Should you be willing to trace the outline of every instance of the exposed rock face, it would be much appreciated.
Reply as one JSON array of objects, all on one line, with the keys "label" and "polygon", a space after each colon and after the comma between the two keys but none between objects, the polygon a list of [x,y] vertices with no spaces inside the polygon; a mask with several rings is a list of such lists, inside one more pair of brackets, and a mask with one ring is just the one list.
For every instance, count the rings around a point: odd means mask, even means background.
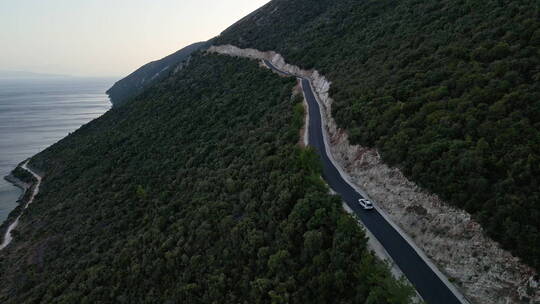
[{"label": "exposed rock face", "polygon": [[403,229],[426,254],[459,288],[474,303],[537,303],[540,299],[540,290],[538,286],[538,276],[534,270],[520,262],[520,260],[501,248],[499,244],[485,236],[480,225],[471,218],[470,214],[452,207],[436,196],[423,190],[409,180],[396,168],[391,168],[384,164],[376,150],[349,143],[348,134],[342,129],[338,128],[331,114],[332,100],[328,93],[331,82],[314,70],[307,71],[286,63],[282,56],[272,51],[264,52],[252,49],[241,49],[231,45],[211,46],[209,52],[269,61],[281,70],[310,79],[321,103],[322,103],[332,156],[349,176],[351,181],[366,192],[390,217],[395,223]]}]

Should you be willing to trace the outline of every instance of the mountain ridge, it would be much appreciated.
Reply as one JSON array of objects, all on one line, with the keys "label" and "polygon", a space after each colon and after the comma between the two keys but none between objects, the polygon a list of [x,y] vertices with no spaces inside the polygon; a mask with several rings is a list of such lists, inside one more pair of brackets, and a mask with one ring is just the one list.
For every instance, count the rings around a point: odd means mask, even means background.
[{"label": "mountain ridge", "polygon": [[146,89],[154,84],[167,77],[168,74],[175,71],[181,63],[188,59],[191,54],[210,45],[209,42],[198,42],[187,46],[163,58],[148,63],[142,66],[127,76],[118,81],[110,88],[105,92],[108,94],[113,106],[119,106],[141,93]]}]

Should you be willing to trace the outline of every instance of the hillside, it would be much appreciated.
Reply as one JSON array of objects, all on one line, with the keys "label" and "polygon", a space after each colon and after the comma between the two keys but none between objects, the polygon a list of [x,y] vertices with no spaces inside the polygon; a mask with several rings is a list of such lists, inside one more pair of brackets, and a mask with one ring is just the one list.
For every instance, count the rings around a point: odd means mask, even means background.
[{"label": "hillside", "polygon": [[335,1],[275,0],[256,13],[223,32],[214,44],[231,44],[244,48],[277,51],[289,62],[307,69],[316,68],[332,81],[333,113],[338,125],[348,131],[352,143],[377,148],[386,163],[397,166],[413,181],[473,215],[482,225],[487,234],[536,269],[540,268],[540,196],[538,178],[540,171],[540,23],[538,1],[455,1],[443,0],[363,1],[341,0]]},{"label": "hillside", "polygon": [[299,131],[304,121],[300,98],[291,96],[295,80],[281,77],[259,67],[256,62],[222,56],[196,54],[186,67],[135,98],[133,102],[111,110],[33,158],[30,165],[45,172],[41,193],[21,221],[14,242],[0,255],[0,303],[379,303],[407,303],[410,289],[395,281],[386,269],[367,251],[365,238],[355,219],[345,214],[339,198],[331,195],[320,177],[320,164],[313,150],[298,147]]},{"label": "hillside", "polygon": [[190,45],[176,52],[161,59],[146,64],[124,78],[116,82],[106,93],[108,94],[113,106],[118,106],[123,104],[132,98],[138,95],[148,88],[152,85],[157,83],[165,78],[183,62],[194,52],[208,46],[208,42],[199,42]]},{"label": "hillside", "polygon": [[[540,267],[540,14],[538,1],[416,0],[274,0],[236,23],[208,43],[197,44],[142,67],[108,90],[114,109],[32,158],[29,165],[45,174],[39,196],[21,219],[12,243],[0,255],[0,303],[409,303],[410,289],[392,277],[387,269],[368,251],[365,235],[355,220],[343,212],[341,199],[332,195],[322,179],[319,159],[312,149],[298,145],[304,114],[301,97],[293,95],[295,80],[281,77],[248,60],[197,52],[211,43],[223,47],[255,48],[270,56],[282,55],[296,69],[319,78],[314,90],[330,94],[320,103],[332,105],[322,117],[329,125],[330,153],[341,149],[344,172],[362,172],[355,182],[381,203],[393,204],[392,196],[414,202],[389,217],[402,218],[417,230],[404,229],[453,284],[477,303],[533,303],[539,299],[537,272]],[[248,54],[257,51],[240,49],[225,54],[257,58]],[[438,215],[416,203],[423,199],[440,211]],[[379,185],[374,181],[377,174],[386,174],[392,178]],[[349,146],[331,145],[345,137]],[[349,153],[350,144],[358,149]]]}]

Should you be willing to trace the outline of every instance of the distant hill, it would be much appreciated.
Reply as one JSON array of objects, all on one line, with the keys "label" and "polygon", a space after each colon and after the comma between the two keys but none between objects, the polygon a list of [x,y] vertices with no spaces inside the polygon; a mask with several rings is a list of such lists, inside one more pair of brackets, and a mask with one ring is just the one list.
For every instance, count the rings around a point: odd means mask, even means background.
[{"label": "distant hill", "polygon": [[48,78],[62,78],[73,77],[68,75],[48,74],[42,73],[38,73],[23,71],[18,71],[0,70],[0,79],[27,79]]},{"label": "distant hill", "polygon": [[121,105],[131,98],[136,96],[142,92],[151,85],[166,77],[169,73],[172,70],[185,60],[194,52],[209,45],[209,42],[199,42],[190,45],[174,53],[159,60],[148,63],[138,69],[126,77],[117,82],[106,92],[109,96],[112,104],[115,106]]}]

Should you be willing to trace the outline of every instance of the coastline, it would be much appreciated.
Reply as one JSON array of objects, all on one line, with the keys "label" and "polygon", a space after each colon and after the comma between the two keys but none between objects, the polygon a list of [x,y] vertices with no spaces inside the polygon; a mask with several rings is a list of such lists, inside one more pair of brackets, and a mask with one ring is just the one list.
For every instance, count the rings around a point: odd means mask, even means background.
[{"label": "coastline", "polygon": [[36,183],[36,181],[29,183],[25,182],[19,178],[14,175],[16,169],[21,167],[27,160],[25,160],[19,164],[11,171],[9,175],[5,176],[4,179],[13,185],[21,190],[21,193],[16,201],[18,204],[9,214],[7,218],[0,224],[0,245],[4,242],[5,235],[7,230],[14,221],[21,215],[25,208],[25,206],[29,200],[32,190]]},{"label": "coastline", "polygon": [[[60,79],[53,81],[43,80],[27,81],[23,79],[10,82],[0,81],[0,91],[10,93],[0,97],[0,103],[6,107],[6,111],[0,111],[0,131],[3,141],[0,145],[0,163],[0,184],[10,193],[4,197],[5,203],[0,221],[0,243],[5,237],[6,231],[22,213],[32,194],[36,181],[22,166],[24,162],[40,152],[104,113],[110,109],[111,103],[105,92],[117,79],[106,77],[84,78]],[[45,174],[41,170],[34,170],[34,164],[27,166],[41,177]],[[20,117],[25,116],[30,110],[32,115],[21,121]]]},{"label": "coastline", "polygon": [[22,191],[17,200],[17,202],[20,202],[23,198],[26,192],[32,185],[21,180],[13,175],[13,170],[9,175],[5,176],[4,175],[4,180],[8,181],[9,183],[18,188]]}]

